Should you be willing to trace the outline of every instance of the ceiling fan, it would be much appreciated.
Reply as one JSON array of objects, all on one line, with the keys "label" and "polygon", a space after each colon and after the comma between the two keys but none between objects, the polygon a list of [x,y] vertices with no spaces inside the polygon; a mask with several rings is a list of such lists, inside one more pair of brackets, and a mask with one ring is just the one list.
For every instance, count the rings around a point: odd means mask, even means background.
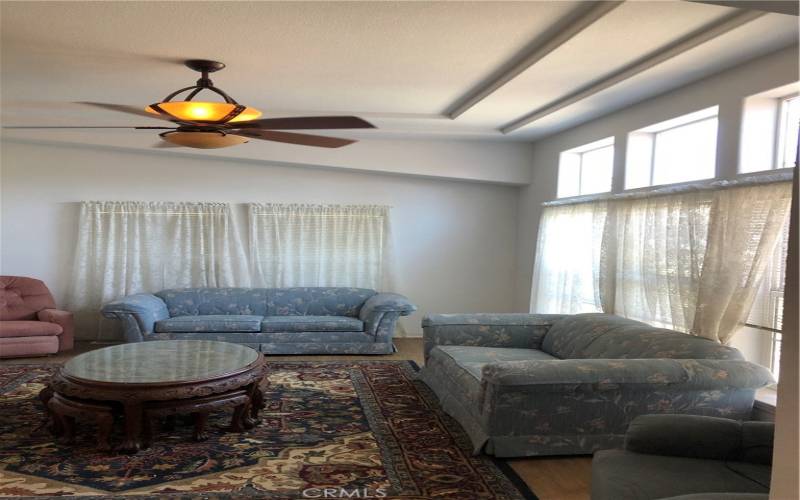
[{"label": "ceiling fan", "polygon": [[[315,147],[336,148],[352,144],[356,140],[284,131],[289,130],[376,128],[370,123],[356,116],[319,116],[258,119],[262,113],[257,109],[241,105],[211,81],[208,75],[226,67],[224,63],[208,60],[187,60],[184,64],[191,69],[201,73],[201,77],[194,85],[182,88],[170,94],[161,101],[142,108],[126,105],[96,102],[79,102],[83,104],[169,122],[177,125],[172,127],[144,126],[125,127],[115,126],[11,126],[3,128],[15,129],[94,128],[120,128],[166,130],[158,135],[166,142],[159,142],[155,147],[171,147],[180,146],[205,149],[222,148],[249,142],[249,138]],[[224,102],[204,102],[192,100],[203,90],[214,92],[223,98]],[[175,97],[188,91],[183,101],[172,101]]]}]

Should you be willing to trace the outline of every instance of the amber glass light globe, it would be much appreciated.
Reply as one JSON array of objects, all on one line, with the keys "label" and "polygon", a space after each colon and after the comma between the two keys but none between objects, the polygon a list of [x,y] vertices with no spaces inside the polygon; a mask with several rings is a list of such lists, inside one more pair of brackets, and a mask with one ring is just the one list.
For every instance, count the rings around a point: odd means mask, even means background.
[{"label": "amber glass light globe", "polygon": [[221,148],[238,145],[248,142],[247,138],[231,134],[224,134],[220,132],[184,131],[167,132],[161,135],[162,139],[173,144],[186,147],[205,149],[212,149]]},{"label": "amber glass light globe", "polygon": [[[218,122],[224,118],[235,109],[236,105],[228,103],[218,102],[174,101],[158,103],[158,107],[171,116],[182,121],[193,122]],[[232,119],[227,121],[227,123],[247,121],[255,119],[263,115],[260,111],[254,108],[248,107],[238,115]],[[161,114],[150,106],[146,106],[145,111],[155,114]]]}]

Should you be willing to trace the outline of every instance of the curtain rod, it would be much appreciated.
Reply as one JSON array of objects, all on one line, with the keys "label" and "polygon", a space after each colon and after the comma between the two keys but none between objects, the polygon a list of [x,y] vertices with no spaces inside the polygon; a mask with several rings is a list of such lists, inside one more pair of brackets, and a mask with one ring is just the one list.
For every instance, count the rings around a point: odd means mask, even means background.
[{"label": "curtain rod", "polygon": [[628,199],[638,199],[690,192],[709,191],[739,187],[743,186],[787,182],[792,182],[795,167],[784,171],[767,174],[753,175],[732,180],[709,180],[677,185],[619,193],[605,193],[593,195],[586,195],[554,200],[542,203],[541,206],[559,206],[600,201],[608,201]]}]

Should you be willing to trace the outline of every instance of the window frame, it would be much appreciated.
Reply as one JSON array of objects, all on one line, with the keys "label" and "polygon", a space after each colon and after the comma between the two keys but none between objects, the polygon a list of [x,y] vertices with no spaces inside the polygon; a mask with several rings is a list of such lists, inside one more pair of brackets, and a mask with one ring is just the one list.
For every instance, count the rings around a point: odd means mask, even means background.
[{"label": "window frame", "polygon": [[[616,154],[615,145],[615,137],[612,136],[588,143],[578,147],[559,152],[559,161],[556,191],[556,199],[565,199],[582,196],[611,193],[613,189],[614,163]],[[586,154],[609,148],[611,151],[611,166],[607,189],[601,191],[583,192],[583,182],[584,160]],[[577,159],[577,194],[559,195],[561,183],[563,163],[565,155],[574,155]]]},{"label": "window frame", "polygon": [[775,136],[775,151],[773,165],[771,170],[777,170],[793,168],[795,165],[786,166],[784,162],[785,154],[785,150],[788,135],[791,131],[789,130],[788,109],[790,101],[796,101],[800,107],[800,92],[795,92],[775,99],[779,102],[779,106],[777,116],[778,121]]},{"label": "window frame", "polygon": [[[622,176],[623,187],[622,192],[641,191],[645,192],[649,189],[657,189],[664,186],[675,186],[712,181],[720,177],[717,171],[717,150],[719,143],[719,104],[702,109],[687,113],[634,130],[627,132],[627,147],[625,153],[625,162]],[[717,128],[714,140],[714,146],[715,156],[713,170],[710,176],[705,178],[684,180],[666,183],[655,183],[656,159],[658,148],[658,139],[661,134],[684,127],[698,124],[710,120],[716,120]],[[649,151],[647,158],[647,185],[631,186],[633,178],[630,173],[634,171],[636,160],[632,160],[631,148],[632,138],[641,138],[650,143],[646,147]]]}]

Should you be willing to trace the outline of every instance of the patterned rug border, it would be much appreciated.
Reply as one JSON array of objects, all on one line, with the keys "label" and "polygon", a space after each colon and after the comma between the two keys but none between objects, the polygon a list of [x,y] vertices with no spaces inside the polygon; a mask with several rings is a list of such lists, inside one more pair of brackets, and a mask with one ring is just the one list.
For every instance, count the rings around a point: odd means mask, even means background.
[{"label": "patterned rug border", "polygon": [[[428,404],[444,417],[442,421],[447,429],[461,446],[470,447],[469,439],[462,427],[451,417],[445,413],[432,390],[416,377],[421,368],[416,361],[408,359],[404,360],[363,360],[337,361],[327,360],[323,361],[305,360],[272,360],[267,356],[267,363],[271,363],[286,365],[300,365],[316,363],[323,363],[333,365],[365,365],[377,363],[404,365],[411,368],[407,370],[413,375],[412,381]],[[153,495],[120,494],[110,495],[69,495],[54,497],[32,496],[18,496],[12,498],[27,499],[58,498],[62,499],[91,498],[99,500],[114,500],[135,498],[144,500],[168,498],[172,500],[195,500],[199,498],[211,500],[219,500],[237,498],[254,498],[251,494],[243,491],[238,493],[198,493],[194,494],[178,493],[172,493]],[[524,500],[540,500],[514,469],[506,462],[493,456],[483,454],[481,456],[497,468],[514,487]],[[45,369],[54,370],[63,365],[59,363],[8,363],[0,366],[7,367],[15,366],[36,369]],[[298,500],[297,496],[269,496],[270,500]],[[0,380],[0,391],[5,391],[9,389],[4,380]],[[25,378],[14,380],[11,385],[16,386],[25,382]]]}]

